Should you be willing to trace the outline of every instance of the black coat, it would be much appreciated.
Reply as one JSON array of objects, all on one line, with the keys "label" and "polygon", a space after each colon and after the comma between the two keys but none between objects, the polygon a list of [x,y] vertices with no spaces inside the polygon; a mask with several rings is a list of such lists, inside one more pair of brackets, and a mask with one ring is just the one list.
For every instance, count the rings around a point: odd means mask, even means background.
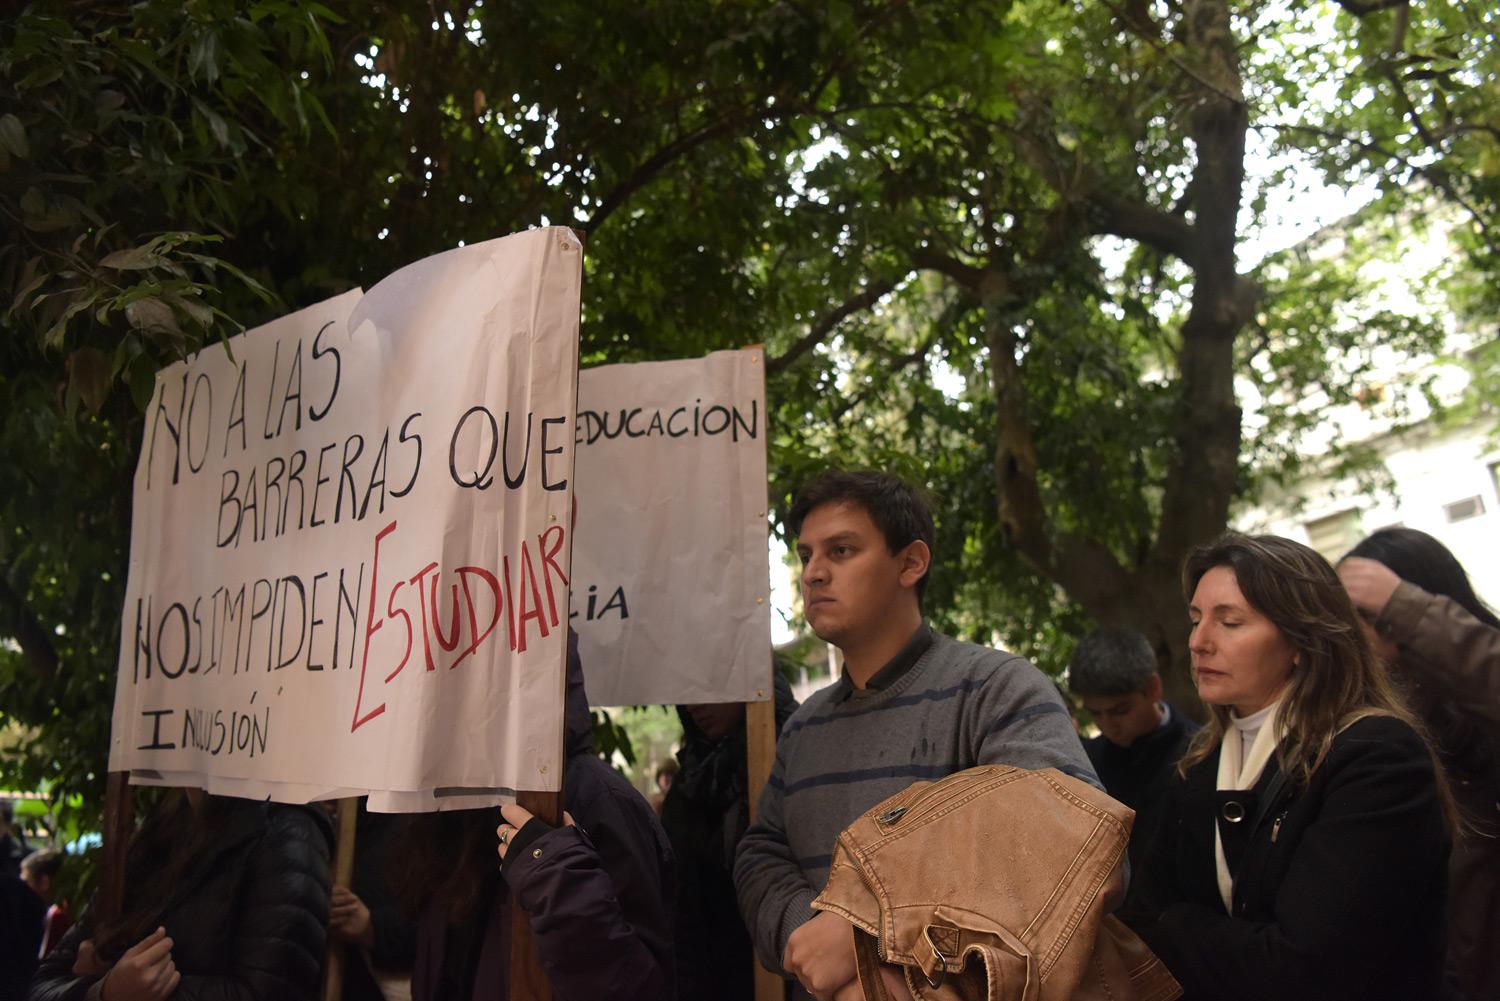
[{"label": "black coat", "polygon": [[[229,818],[223,824],[224,835],[189,863],[153,924],[163,925],[173,942],[172,957],[183,978],[171,1001],[314,1001],[317,997],[329,915],[331,823],[320,809],[228,799]],[[72,975],[79,944],[91,934],[82,924],[74,927],[42,962],[28,994],[29,1001],[79,1001],[94,981]],[[133,909],[133,890],[153,875],[133,867],[127,870],[125,911]]]},{"label": "black coat", "polygon": [[[1427,746],[1406,724],[1390,717],[1368,717],[1339,733],[1305,790],[1287,779],[1263,811],[1260,804],[1275,782],[1274,760],[1254,790],[1216,792],[1217,752],[1189,769],[1186,780],[1178,779],[1142,872],[1134,882],[1124,917],[1183,984],[1186,1001],[1408,1001],[1443,998],[1445,884],[1449,839]],[[1226,858],[1235,877],[1233,917],[1224,911],[1215,877],[1215,824],[1223,834]],[[1226,805],[1233,801],[1245,814],[1237,824],[1225,820]]]},{"label": "black coat", "polygon": [[[734,853],[749,824],[746,728],[743,721],[721,740],[713,741],[699,728],[685,706],[676,707],[684,731],[679,770],[663,802],[661,819],[677,859],[677,905],[673,932],[677,955],[677,1000],[686,1001],[749,1001],[754,993],[752,945],[738,907],[733,877]],[[799,705],[779,668],[773,677],[777,734]]]},{"label": "black coat", "polygon": [[43,938],[47,905],[20,877],[0,876],[0,1001],[18,1001],[25,996],[26,987],[38,965],[38,954]]}]

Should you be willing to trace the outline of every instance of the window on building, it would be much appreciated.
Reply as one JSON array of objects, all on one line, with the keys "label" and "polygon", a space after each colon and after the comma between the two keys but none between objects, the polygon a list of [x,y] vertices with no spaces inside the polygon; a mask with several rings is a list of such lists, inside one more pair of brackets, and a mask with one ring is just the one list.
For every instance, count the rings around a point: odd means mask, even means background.
[{"label": "window on building", "polygon": [[1332,563],[1336,561],[1361,540],[1364,534],[1361,515],[1358,509],[1352,508],[1332,515],[1307,522],[1305,526],[1309,540],[1309,545]]},{"label": "window on building", "polygon": [[1483,514],[1485,510],[1482,496],[1477,495],[1450,503],[1444,505],[1444,510],[1448,523],[1466,520]]}]

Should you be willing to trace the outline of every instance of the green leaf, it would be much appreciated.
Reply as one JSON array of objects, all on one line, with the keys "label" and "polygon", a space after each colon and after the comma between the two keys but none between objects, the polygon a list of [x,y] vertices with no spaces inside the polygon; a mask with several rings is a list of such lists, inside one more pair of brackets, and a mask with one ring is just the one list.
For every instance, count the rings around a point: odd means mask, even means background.
[{"label": "green leaf", "polygon": [[16,91],[20,93],[44,87],[59,80],[64,75],[62,66],[55,64],[45,64],[25,76],[15,84]]},{"label": "green leaf", "polygon": [[145,297],[130,303],[126,306],[125,311],[128,319],[134,327],[143,331],[165,331],[180,335],[181,330],[170,306],[161,299],[154,297]]},{"label": "green leaf", "polygon": [[221,147],[228,148],[230,144],[230,134],[228,124],[222,116],[202,101],[195,98],[194,103],[195,108],[203,117],[207,123],[215,139]]},{"label": "green leaf", "polygon": [[74,351],[69,357],[67,365],[71,390],[75,391],[91,413],[98,414],[107,399],[112,381],[109,360],[102,351],[91,347],[83,347]]},{"label": "green leaf", "polygon": [[211,29],[205,28],[196,37],[190,49],[189,62],[189,72],[195,77],[201,77],[210,82],[215,81],[219,76],[218,58],[220,43],[218,35]]},{"label": "green leaf", "polygon": [[128,381],[132,399],[138,411],[144,412],[149,405],[155,388],[156,368],[144,353],[135,357],[128,365]]},{"label": "green leaf", "polygon": [[126,100],[125,95],[116,90],[104,89],[97,94],[95,101],[95,111],[102,116],[108,116],[124,107]]},{"label": "green leaf", "polygon": [[163,259],[157,254],[152,243],[137,247],[113,252],[100,261],[100,266],[117,270],[144,270],[160,265]]},{"label": "green leaf", "polygon": [[[23,275],[23,283],[6,314],[7,318],[11,317],[22,307],[25,302],[50,276],[45,272],[33,274],[37,269],[38,259],[34,258],[27,265],[26,271]],[[26,275],[31,275],[28,281]]]},{"label": "green leaf", "polygon": [[214,313],[211,308],[193,296],[171,295],[166,299],[174,308],[182,310],[197,324],[205,330],[212,326]]},{"label": "green leaf", "polygon": [[8,113],[0,116],[0,143],[6,151],[15,156],[24,159],[30,157],[30,150],[24,126],[16,115]]}]

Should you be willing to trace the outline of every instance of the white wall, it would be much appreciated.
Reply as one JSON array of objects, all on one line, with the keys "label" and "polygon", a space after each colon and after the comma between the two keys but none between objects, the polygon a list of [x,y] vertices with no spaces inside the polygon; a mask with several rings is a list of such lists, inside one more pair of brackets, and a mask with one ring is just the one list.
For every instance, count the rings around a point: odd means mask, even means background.
[{"label": "white wall", "polygon": [[[1500,450],[1490,440],[1486,429],[1474,428],[1437,432],[1425,427],[1385,439],[1381,449],[1395,484],[1395,496],[1361,494],[1354,483],[1311,480],[1299,485],[1283,497],[1236,517],[1236,526],[1246,531],[1272,533],[1307,542],[1307,523],[1355,507],[1365,534],[1397,523],[1426,532],[1443,542],[1462,562],[1481,597],[1493,607],[1500,607],[1500,498],[1489,466],[1500,461]],[[1459,522],[1448,522],[1443,505],[1479,495],[1485,513]],[[1298,498],[1305,503],[1299,512],[1293,509]]]}]

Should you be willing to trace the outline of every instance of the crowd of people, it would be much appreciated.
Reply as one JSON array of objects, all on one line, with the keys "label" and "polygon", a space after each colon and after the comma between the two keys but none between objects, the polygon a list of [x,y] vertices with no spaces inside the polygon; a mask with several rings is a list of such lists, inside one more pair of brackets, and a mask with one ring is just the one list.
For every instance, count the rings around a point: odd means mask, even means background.
[{"label": "crowd of people", "polygon": [[[1111,628],[1081,638],[1068,665],[1067,686],[1100,733],[1081,741],[1060,689],[1023,657],[943,636],[924,617],[923,596],[934,565],[933,513],[919,490],[886,473],[830,471],[803,485],[790,512],[808,627],[842,653],[842,677],[798,706],[782,680],[775,691],[779,738],[773,769],[751,819],[743,705],[678,706],[684,736],[675,771],[663,770],[660,801],[651,804],[593,752],[583,670],[570,635],[566,703],[567,750],[562,823],[554,826],[517,805],[398,819],[362,815],[360,865],[350,888],[330,888],[331,826],[325,811],[177,792],[164,800],[131,844],[122,913],[97,921],[88,913],[57,942],[25,941],[36,975],[6,995],[44,1001],[315,997],[328,940],[347,948],[345,997],[486,1000],[509,997],[513,913],[526,913],[544,974],[560,1000],[752,998],[751,956],[785,979],[788,998],[913,997],[922,972],[897,962],[857,963],[860,927],[820,902],[840,833],[882,801],[912,786],[982,766],[1051,770],[1105,792],[1135,812],[1116,917],[1166,966],[1189,1001],[1483,1001],[1500,997],[1500,623],[1477,597],[1457,559],[1429,535],[1402,527],[1374,533],[1334,566],[1305,545],[1279,537],[1232,534],[1196,549],[1183,569],[1192,675],[1208,714],[1203,725],[1164,699],[1157,652],[1141,633]],[[23,884],[34,917],[57,870],[43,858]],[[1022,986],[988,996],[1023,998]]]}]

